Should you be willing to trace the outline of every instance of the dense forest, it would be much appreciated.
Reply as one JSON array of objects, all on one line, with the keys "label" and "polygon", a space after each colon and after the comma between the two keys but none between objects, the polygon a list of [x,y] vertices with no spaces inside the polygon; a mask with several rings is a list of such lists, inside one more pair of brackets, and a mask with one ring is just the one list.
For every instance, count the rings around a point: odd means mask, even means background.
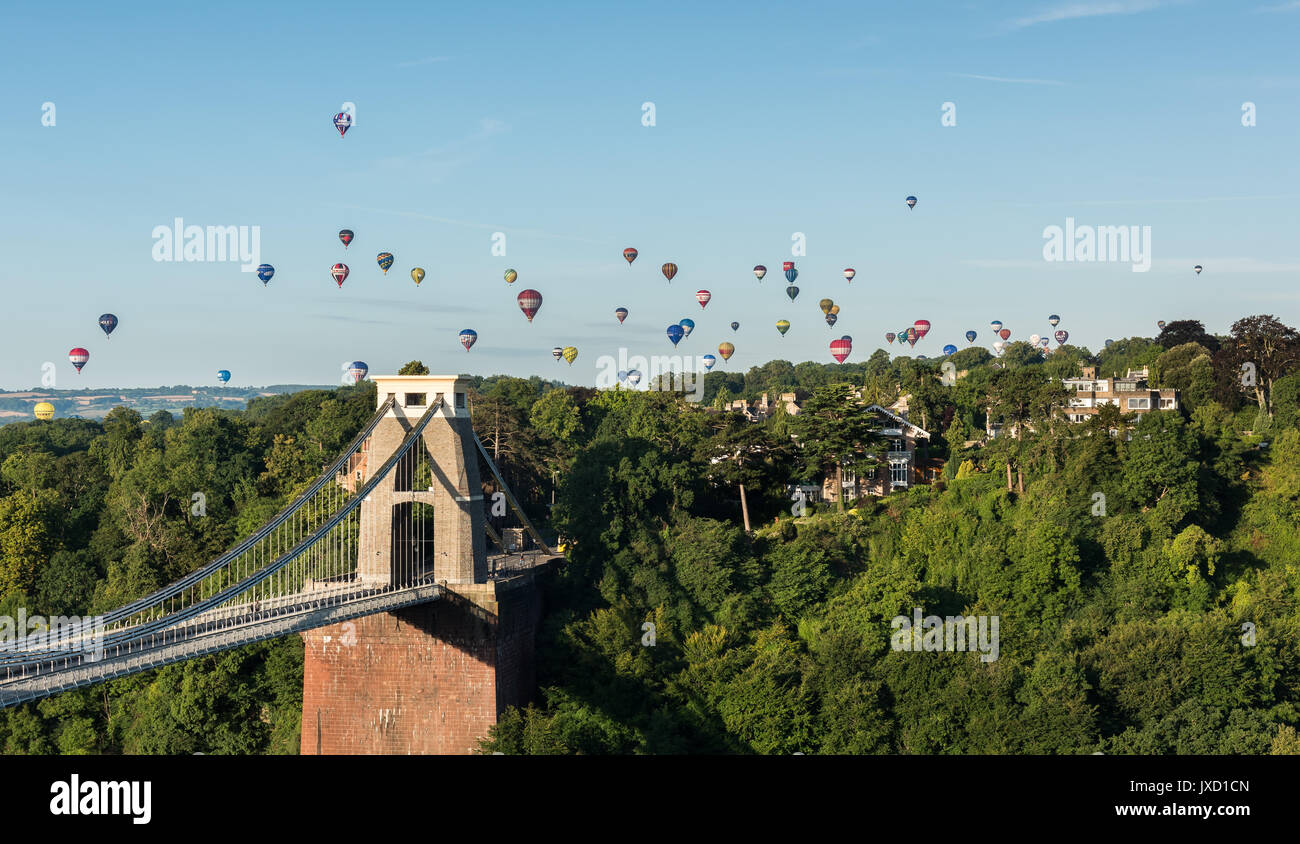
[{"label": "dense forest", "polygon": [[[710,372],[701,404],[669,392],[563,388],[539,379],[476,378],[470,405],[477,431],[542,529],[567,537],[568,558],[549,588],[540,645],[537,704],[505,714],[482,749],[513,753],[1298,753],[1300,743],[1300,333],[1270,317],[1256,315],[1216,338],[1194,321],[1169,322],[1158,337],[1121,339],[1096,353],[1067,344],[1048,354],[1015,342],[997,359],[977,346],[954,354],[955,383],[940,378],[942,362],[877,353],[857,365],[772,362],[743,374]],[[374,409],[374,385],[255,399],[244,412],[203,408],[147,418],[120,408],[100,422],[66,419],[0,427],[0,614],[101,612],[145,593],[216,556],[290,500],[352,437]],[[0,711],[0,748],[9,753],[297,753],[303,644],[289,636]],[[910,419],[930,431],[929,455],[944,462],[942,480],[882,498],[792,511],[788,485],[871,465],[882,449],[865,407],[909,395]],[[1181,408],[1130,417],[1110,409],[1078,425],[1061,419],[1062,379],[1085,362],[1107,375],[1148,366],[1155,384],[1180,390]],[[1000,656],[892,651],[890,619],[919,607],[927,614],[1000,617]],[[803,412],[754,423],[718,410],[734,397],[755,398],[765,391],[796,392]],[[753,531],[743,530],[739,489],[743,483]],[[191,515],[192,492],[205,492],[206,515]],[[986,440],[989,420],[1012,433]]]}]

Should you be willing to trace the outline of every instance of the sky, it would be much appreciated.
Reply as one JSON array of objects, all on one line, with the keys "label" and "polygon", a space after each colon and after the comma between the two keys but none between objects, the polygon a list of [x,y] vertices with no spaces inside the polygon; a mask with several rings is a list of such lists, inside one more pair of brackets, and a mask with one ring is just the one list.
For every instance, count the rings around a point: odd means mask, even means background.
[{"label": "sky", "polygon": [[[216,3],[47,3],[8,8],[0,39],[0,195],[4,201],[0,389],[36,387],[52,361],[59,388],[214,384],[218,368],[232,371],[231,385],[339,382],[343,363],[361,359],[378,375],[418,357],[436,373],[539,375],[589,386],[623,354],[702,356],[731,341],[736,353],[714,369],[741,372],[772,359],[830,361],[830,340],[853,336],[852,362],[885,345],[884,334],[928,318],[932,332],[907,353],[937,356],[943,344],[991,343],[990,320],[1001,320],[1017,339],[1052,332],[1046,317],[1057,313],[1072,342],[1097,350],[1107,338],[1155,335],[1157,320],[1199,319],[1217,333],[1245,314],[1266,313],[1300,324],[1300,245],[1297,241],[1300,1],[1057,0],[917,3]],[[261,259],[277,269],[268,286],[234,262],[156,262],[154,230],[181,217],[186,225],[259,227]],[[1045,228],[1087,226],[1150,226],[1150,271],[1133,273],[1130,263],[1045,261]],[[545,299],[531,325],[514,302],[526,287]],[[698,327],[674,350],[664,329],[688,316]],[[331,119],[350,101],[357,121],[341,139]],[[799,268],[797,301],[787,299],[782,261]],[[827,327],[817,303],[828,297],[842,307],[836,327]],[[74,345],[91,352],[80,376],[66,358]],[[573,366],[552,359],[553,346],[578,347]],[[105,311],[121,321],[109,340],[96,323]],[[329,269],[341,260],[352,272],[340,290]],[[457,339],[465,327],[479,332],[468,354]],[[381,250],[396,256],[386,276],[375,261]],[[1243,126],[1243,103],[1254,103],[1255,126]],[[346,251],[336,235],[344,227],[357,233]],[[492,254],[495,232],[504,233],[506,255]],[[680,267],[670,284],[659,271],[670,260]],[[955,105],[956,125],[943,125],[945,102]],[[408,274],[417,265],[428,273],[418,288]]]}]

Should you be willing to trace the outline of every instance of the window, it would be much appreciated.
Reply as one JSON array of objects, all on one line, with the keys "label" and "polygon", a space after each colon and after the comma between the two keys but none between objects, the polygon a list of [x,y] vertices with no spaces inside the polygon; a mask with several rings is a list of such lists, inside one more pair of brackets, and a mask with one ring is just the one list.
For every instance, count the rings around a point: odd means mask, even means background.
[{"label": "window", "polygon": [[1160,400],[1160,409],[1173,409],[1175,405],[1175,400],[1172,398],[1163,398],[1163,396]]},{"label": "window", "polygon": [[1149,398],[1128,398],[1127,403],[1128,409],[1132,410],[1137,409],[1150,409],[1150,399]]},{"label": "window", "polygon": [[900,461],[891,463],[891,484],[898,486],[907,486],[908,482],[907,472],[909,465],[905,462]]},{"label": "window", "polygon": [[466,406],[466,394],[462,392],[457,392],[455,395],[455,407],[458,409],[464,409]]},{"label": "window", "polygon": [[426,405],[426,393],[405,393],[403,399],[403,407],[421,407]]}]

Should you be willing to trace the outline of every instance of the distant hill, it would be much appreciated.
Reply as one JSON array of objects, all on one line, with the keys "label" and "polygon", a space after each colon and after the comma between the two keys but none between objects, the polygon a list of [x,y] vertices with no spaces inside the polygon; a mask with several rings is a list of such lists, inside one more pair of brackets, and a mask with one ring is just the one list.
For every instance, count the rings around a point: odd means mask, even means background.
[{"label": "distant hill", "polygon": [[34,416],[33,408],[37,403],[48,402],[54,406],[56,418],[80,417],[90,419],[101,419],[116,406],[128,407],[146,417],[162,409],[178,414],[186,407],[221,407],[242,410],[252,398],[317,389],[332,390],[336,385],[278,384],[260,387],[221,387],[180,385],[145,388],[126,388],[63,390],[39,389],[24,391],[0,391],[0,424],[31,420]]}]

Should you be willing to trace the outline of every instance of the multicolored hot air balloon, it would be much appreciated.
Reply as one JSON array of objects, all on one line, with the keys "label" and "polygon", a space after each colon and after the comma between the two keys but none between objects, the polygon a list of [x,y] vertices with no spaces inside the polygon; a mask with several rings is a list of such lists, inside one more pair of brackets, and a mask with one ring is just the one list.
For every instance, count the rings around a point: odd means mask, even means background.
[{"label": "multicolored hot air balloon", "polygon": [[790,327],[790,322],[783,319],[776,322],[776,327],[779,333],[783,336],[786,334]]},{"label": "multicolored hot air balloon", "polygon": [[839,363],[843,363],[851,352],[852,346],[851,340],[842,338],[831,341],[830,346],[830,351],[833,358]]},{"label": "multicolored hot air balloon", "polygon": [[1060,319],[1059,315],[1053,314],[1048,317],[1049,324],[1053,327],[1058,326]]},{"label": "multicolored hot air balloon", "polygon": [[915,346],[916,342],[920,339],[918,331],[915,327],[910,327],[906,329],[904,336],[911,347]]},{"label": "multicolored hot air balloon", "polygon": [[922,339],[929,333],[931,326],[930,321],[923,319],[918,319],[914,324],[914,328],[916,329],[917,339]]},{"label": "multicolored hot air balloon", "polygon": [[336,281],[340,289],[349,274],[349,269],[345,264],[337,263],[331,269],[330,274]]},{"label": "multicolored hot air balloon", "polygon": [[825,317],[828,326],[833,327],[838,319],[838,315],[835,313],[827,313]]},{"label": "multicolored hot air balloon", "polygon": [[1003,326],[1003,322],[999,320],[993,320],[990,324],[992,330],[995,334],[1001,330]]},{"label": "multicolored hot air balloon", "polygon": [[689,337],[696,325],[694,321],[688,318],[685,318],[679,321],[679,325],[683,330],[683,337]]},{"label": "multicolored hot air balloon", "polygon": [[257,271],[258,278],[266,285],[273,277],[275,270],[272,265],[264,263],[258,266]]},{"label": "multicolored hot air balloon", "polygon": [[1004,341],[1008,340],[1012,333],[1010,329],[1004,328],[998,332],[999,337]]},{"label": "multicolored hot air balloon", "polygon": [[89,358],[89,353],[85,348],[77,347],[70,350],[68,357],[79,374]]},{"label": "multicolored hot air balloon", "polygon": [[661,272],[670,283],[679,270],[676,264],[669,262],[662,265]]},{"label": "multicolored hot air balloon", "polygon": [[53,418],[55,410],[54,406],[48,402],[39,402],[33,408],[35,417],[39,420],[47,421]]},{"label": "multicolored hot air balloon", "polygon": [[339,232],[338,237],[345,247],[346,249],[354,237],[354,232],[349,229],[344,229]]},{"label": "multicolored hot air balloon", "polygon": [[623,250],[623,256],[629,265],[635,260],[639,253],[635,248],[628,247]]},{"label": "multicolored hot air balloon", "polygon": [[718,348],[718,352],[725,362],[727,360],[734,354],[735,348],[733,344],[729,342],[722,342]]},{"label": "multicolored hot air balloon", "polygon": [[791,301],[794,301],[799,293],[799,288],[793,285],[789,285],[786,289],[787,294]]},{"label": "multicolored hot air balloon", "polygon": [[964,334],[969,343],[973,343],[977,337],[977,332],[973,330],[969,330]]},{"label": "multicolored hot air balloon", "polygon": [[894,341],[897,335],[893,332],[887,332],[885,335],[888,344],[893,344]]},{"label": "multicolored hot air balloon", "polygon": [[1051,342],[1050,338],[1046,337],[1039,337],[1039,344],[1042,348],[1046,350]]},{"label": "multicolored hot air balloon", "polygon": [[642,377],[641,372],[636,370],[629,370],[626,380],[630,387],[635,387],[640,381]]},{"label": "multicolored hot air balloon", "polygon": [[917,203],[917,196],[906,196],[906,203],[910,208],[914,208]]},{"label": "multicolored hot air balloon", "polygon": [[557,363],[562,358],[563,348],[558,346],[553,348],[552,353],[555,360]]},{"label": "multicolored hot air balloon", "polygon": [[1054,335],[1058,345],[1063,345],[1067,340],[1069,335],[1067,330],[1057,330]]},{"label": "multicolored hot air balloon", "polygon": [[394,262],[394,257],[391,253],[385,252],[377,254],[377,262],[385,275]]},{"label": "multicolored hot air balloon", "polygon": [[629,313],[628,309],[624,307],[620,307],[615,310],[615,315],[621,325],[627,317]]},{"label": "multicolored hot air balloon", "polygon": [[218,370],[217,375],[218,380],[223,384],[227,383],[231,379],[231,374],[229,370],[221,369],[223,370]]},{"label": "multicolored hot air balloon", "polygon": [[942,351],[945,356],[949,356],[956,353],[958,349],[955,345],[949,344],[943,347]]},{"label": "multicolored hot air balloon", "polygon": [[833,300],[828,298],[824,298],[819,301],[819,306],[824,314],[829,314],[831,309],[834,304]]},{"label": "multicolored hot air balloon", "polygon": [[106,313],[100,316],[98,320],[98,324],[107,336],[110,336],[118,324],[118,319],[114,314]]},{"label": "multicolored hot air balloon", "polygon": [[765,266],[760,264],[754,267],[753,272],[757,279],[761,282],[766,274],[767,270]]},{"label": "multicolored hot air balloon", "polygon": [[798,271],[795,267],[793,262],[784,262],[784,273],[788,282],[793,285],[798,276]]},{"label": "multicolored hot air balloon", "polygon": [[685,335],[685,330],[680,324],[674,324],[667,327],[666,332],[669,339],[675,347]]},{"label": "multicolored hot air balloon", "polygon": [[346,132],[351,126],[353,121],[351,115],[346,112],[339,112],[333,118],[333,124],[338,131],[341,138],[345,136]]},{"label": "multicolored hot air balloon", "polygon": [[738,321],[734,321],[731,323],[731,327],[733,331],[737,331],[740,326],[740,324]]},{"label": "multicolored hot air balloon", "polygon": [[562,356],[570,366],[578,355],[578,351],[576,347],[570,346],[565,346],[562,352]]},{"label": "multicolored hot air balloon", "polygon": [[526,289],[519,294],[517,298],[517,302],[520,309],[531,323],[534,317],[542,305],[542,296],[538,291],[531,289]]},{"label": "multicolored hot air balloon", "polygon": [[846,280],[851,283],[856,274],[856,270],[852,268],[847,268],[842,272]]},{"label": "multicolored hot air balloon", "polygon": [[703,289],[698,291],[697,292],[696,297],[702,309],[707,305],[711,298],[711,292]]},{"label": "multicolored hot air balloon", "polygon": [[1163,330],[1166,324],[1167,323],[1163,320],[1159,320],[1157,323],[1159,330]]},{"label": "multicolored hot air balloon", "polygon": [[1194,270],[1198,275],[1202,272],[1202,268],[1203,269],[1201,265],[1195,265]]},{"label": "multicolored hot air balloon", "polygon": [[426,276],[425,269],[418,267],[411,269],[411,277],[416,284],[418,286]]},{"label": "multicolored hot air balloon", "polygon": [[504,273],[504,280],[509,284],[513,284],[518,277],[517,271],[511,268],[506,270]]},{"label": "multicolored hot air balloon", "polygon": [[706,354],[701,359],[707,371],[711,371],[716,363],[716,357],[711,354]]},{"label": "multicolored hot air balloon", "polygon": [[368,365],[362,361],[353,361],[348,365],[347,374],[351,377],[354,384],[358,383],[365,378],[368,372]]},{"label": "multicolored hot air balloon", "polygon": [[464,348],[468,352],[475,343],[477,339],[477,332],[471,329],[465,329],[459,332],[459,339]]}]

